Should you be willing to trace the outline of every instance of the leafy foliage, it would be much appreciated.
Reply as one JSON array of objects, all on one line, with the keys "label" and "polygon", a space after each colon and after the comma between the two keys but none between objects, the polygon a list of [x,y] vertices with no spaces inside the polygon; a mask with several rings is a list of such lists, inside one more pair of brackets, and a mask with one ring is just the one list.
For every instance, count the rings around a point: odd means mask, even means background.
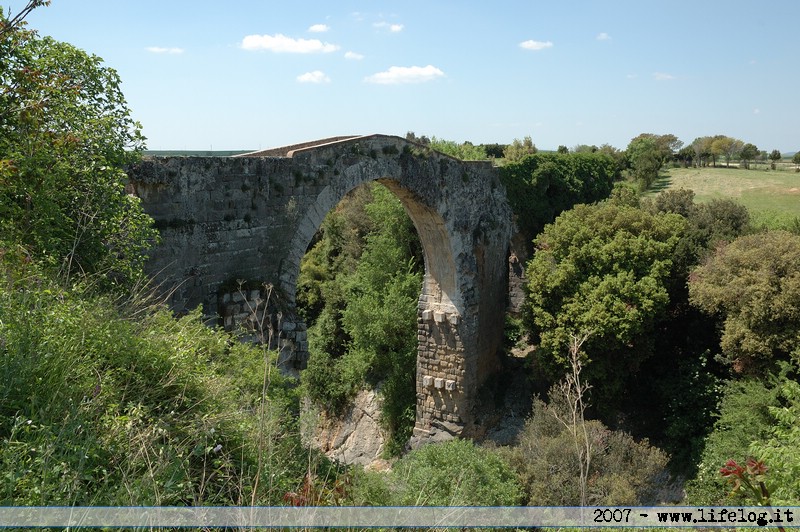
[{"label": "leafy foliage", "polygon": [[624,381],[636,374],[642,361],[652,355],[652,338],[657,322],[662,320],[669,301],[667,286],[671,273],[673,253],[685,227],[685,220],[677,214],[650,214],[634,207],[606,202],[594,205],[579,205],[559,216],[535,241],[537,251],[527,268],[526,322],[538,346],[537,359],[554,376],[561,374],[566,366],[570,334],[592,333],[583,347],[587,361],[586,375],[595,388],[594,404],[601,404],[618,394]]},{"label": "leafy foliage", "polygon": [[719,474],[719,470],[726,461],[732,459],[742,463],[746,461],[751,442],[764,440],[768,437],[773,420],[769,409],[778,406],[778,388],[753,378],[747,380],[731,381],[727,384],[720,404],[719,415],[712,433],[705,439],[705,445],[695,478],[687,483],[687,501],[700,505],[720,505],[725,503],[728,490],[725,479]]},{"label": "leafy foliage", "polygon": [[514,139],[512,143],[505,148],[503,152],[503,157],[510,162],[517,162],[529,155],[537,153],[538,151],[530,136],[526,136],[521,142],[519,139]]},{"label": "leafy foliage", "polygon": [[102,59],[50,38],[40,38],[23,27],[2,33],[0,43],[0,227],[4,240],[24,244],[37,259],[68,276],[74,273],[101,273],[106,283],[123,282],[137,276],[146,257],[145,253],[155,235],[150,218],[143,213],[137,199],[125,193],[123,167],[140,155],[144,143],[139,124],[133,121],[119,87],[120,79],[114,70],[102,65]]},{"label": "leafy foliage", "polygon": [[768,438],[753,441],[750,446],[750,452],[768,465],[768,474],[772,503],[779,505],[796,504],[800,499],[800,455],[797,450],[800,446],[800,390],[800,383],[794,380],[786,379],[780,384],[779,391],[784,404],[768,407],[769,412],[776,422],[770,429]]},{"label": "leafy foliage", "polygon": [[310,329],[310,349],[312,354],[308,369],[302,374],[311,398],[332,413],[341,413],[361,387],[382,384],[383,408],[383,423],[393,437],[388,448],[393,454],[401,450],[408,438],[414,421],[416,401],[414,379],[416,368],[416,305],[422,283],[419,242],[410,220],[399,202],[386,187],[376,185],[357,194],[354,206],[346,199],[340,211],[330,214],[323,224],[321,238],[302,262],[300,286],[322,308],[315,323]]},{"label": "leafy foliage", "polygon": [[530,241],[560,213],[578,203],[587,203],[600,200],[608,196],[611,191],[616,172],[616,165],[610,156],[598,153],[563,154],[545,153],[536,153],[516,162],[510,162],[500,168],[501,179],[507,190],[509,200],[520,229]]},{"label": "leafy foliage", "polygon": [[318,477],[334,479],[337,474],[326,461],[302,445],[297,424],[299,401],[293,386],[279,375],[274,354],[233,341],[225,334],[204,326],[199,310],[176,321],[167,310],[112,300],[106,296],[91,296],[53,284],[34,265],[6,249],[0,271],[0,354],[4,361],[0,384],[0,468],[5,472],[0,483],[0,501],[5,505],[220,505],[279,504],[286,492],[296,489],[309,469]]},{"label": "leafy foliage", "polygon": [[[566,406],[557,402],[547,404],[537,398],[534,402],[533,414],[526,423],[517,445],[507,450],[511,465],[517,470],[524,487],[525,504],[540,506],[580,505],[579,465],[573,452],[572,433],[557,419],[567,414],[561,411]],[[591,505],[645,505],[653,502],[655,491],[659,489],[667,459],[665,454],[645,441],[637,442],[629,435],[621,431],[611,431],[598,421],[584,421],[584,427],[592,443],[591,468],[589,472],[588,500]]]},{"label": "leafy foliage", "polygon": [[672,134],[660,135],[645,133],[633,138],[626,149],[627,157],[634,179],[638,181],[642,189],[650,188],[657,178],[662,167],[681,147],[683,143]]},{"label": "leafy foliage", "polygon": [[515,473],[498,453],[477,446],[470,441],[462,440],[453,440],[445,443],[427,445],[408,454],[395,464],[388,479],[391,505],[404,506],[411,505],[428,506],[513,506],[519,504],[521,492]]},{"label": "leafy foliage", "polygon": [[474,145],[470,142],[466,142],[459,144],[454,141],[450,141],[432,136],[428,145],[432,149],[462,160],[482,160],[487,159],[487,152],[483,147]]},{"label": "leafy foliage", "polygon": [[705,312],[724,314],[724,328],[721,340],[722,353],[738,372],[761,372],[775,359],[791,358],[800,362],[800,271],[800,237],[783,231],[772,231],[742,237],[721,248],[693,273],[689,285],[691,301]]}]

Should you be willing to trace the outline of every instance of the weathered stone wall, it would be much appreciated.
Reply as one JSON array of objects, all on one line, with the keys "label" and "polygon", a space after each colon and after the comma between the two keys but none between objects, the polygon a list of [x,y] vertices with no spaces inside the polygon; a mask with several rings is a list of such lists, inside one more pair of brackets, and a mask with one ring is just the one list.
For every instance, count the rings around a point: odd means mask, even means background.
[{"label": "weathered stone wall", "polygon": [[[285,366],[304,368],[306,353],[304,326],[296,316],[294,302],[300,262],[325,215],[338,204],[347,192],[369,181],[379,180],[397,195],[417,228],[425,255],[425,277],[418,307],[417,436],[423,438],[442,432],[449,434],[469,434],[472,422],[471,413],[478,387],[496,365],[496,354],[502,342],[504,314],[507,305],[508,253],[512,229],[511,212],[496,170],[487,162],[462,162],[397,137],[373,135],[271,152],[285,154],[280,157],[248,156],[232,158],[171,158],[147,160],[130,170],[131,186],[162,231],[162,244],[153,254],[148,268],[169,292],[169,303],[178,311],[202,304],[206,315],[220,316],[226,326],[245,319],[243,307],[233,308],[232,295],[224,299],[237,279],[272,285],[283,317],[281,328],[295,356],[282,359]],[[263,293],[251,294],[253,300],[263,299]]]}]

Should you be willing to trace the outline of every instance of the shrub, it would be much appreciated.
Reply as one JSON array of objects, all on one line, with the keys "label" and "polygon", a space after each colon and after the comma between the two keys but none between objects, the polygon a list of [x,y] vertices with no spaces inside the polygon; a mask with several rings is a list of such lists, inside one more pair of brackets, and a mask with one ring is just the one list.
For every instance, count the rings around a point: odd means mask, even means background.
[{"label": "shrub", "polygon": [[741,463],[745,463],[751,442],[764,440],[768,437],[772,421],[769,409],[778,405],[778,389],[758,380],[749,379],[740,381],[732,381],[727,384],[720,403],[719,416],[711,433],[705,440],[705,445],[695,478],[687,483],[687,501],[692,504],[705,505],[716,505],[725,503],[728,489],[725,479],[718,472],[727,460],[733,459]]},{"label": "shrub", "polygon": [[[538,506],[572,506],[580,504],[579,469],[571,432],[555,418],[554,410],[560,406],[548,405],[537,399],[534,403],[533,415],[526,423],[517,445],[505,452],[521,480],[524,491],[524,504]],[[638,442],[625,432],[610,430],[598,421],[587,421],[585,426],[593,447],[589,473],[588,500],[591,505],[646,505],[654,502],[655,493],[660,487],[668,457],[659,449],[650,445],[646,440]]]},{"label": "shrub", "polygon": [[447,506],[513,506],[520,502],[521,491],[516,476],[504,459],[494,451],[480,447],[468,440],[454,440],[443,443],[427,445],[411,452],[396,463],[388,477],[392,505]]}]

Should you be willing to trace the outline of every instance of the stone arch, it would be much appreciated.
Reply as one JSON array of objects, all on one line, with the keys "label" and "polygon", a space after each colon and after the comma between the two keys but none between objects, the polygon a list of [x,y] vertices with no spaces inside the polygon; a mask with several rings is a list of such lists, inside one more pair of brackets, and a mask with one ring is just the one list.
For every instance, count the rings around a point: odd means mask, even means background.
[{"label": "stone arch", "polygon": [[414,225],[423,247],[425,277],[422,294],[429,296],[437,308],[457,313],[463,312],[463,305],[456,288],[458,284],[452,245],[445,223],[440,214],[425,204],[395,178],[375,176],[346,187],[327,187],[320,193],[314,206],[308,209],[298,224],[298,228],[289,246],[290,250],[285,269],[280,280],[282,289],[294,302],[300,263],[316,233],[320,228],[325,216],[337,206],[347,194],[356,188],[372,181],[382,183],[399,199]]},{"label": "stone arch", "polygon": [[[232,278],[266,280],[280,287],[289,311],[294,310],[299,264],[325,215],[351,190],[369,181],[380,181],[398,197],[414,223],[422,243],[425,260],[424,282],[418,305],[417,414],[415,433],[419,439],[471,434],[477,428],[472,412],[478,388],[492,370],[502,341],[508,271],[507,251],[513,227],[510,208],[496,169],[488,162],[464,162],[395,136],[373,135],[362,137],[341,137],[231,158],[166,158],[146,161],[131,170],[131,185],[162,230],[162,245],[152,257],[148,269],[171,291],[171,302],[176,310],[203,304],[205,313],[217,314],[219,288]],[[296,334],[295,349],[302,351],[304,341]]]}]

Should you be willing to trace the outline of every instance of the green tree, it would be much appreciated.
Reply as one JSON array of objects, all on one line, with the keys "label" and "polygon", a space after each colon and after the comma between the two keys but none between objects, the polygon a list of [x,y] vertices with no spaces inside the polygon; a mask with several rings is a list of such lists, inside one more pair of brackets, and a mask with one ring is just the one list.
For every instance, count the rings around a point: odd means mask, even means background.
[{"label": "green tree", "polygon": [[707,137],[699,137],[694,140],[691,145],[695,155],[696,165],[699,166],[706,166],[708,163],[708,158],[712,156],[711,145],[713,142],[713,137],[705,136]]},{"label": "green tree", "polygon": [[527,285],[526,322],[538,347],[536,353],[543,367],[549,368],[551,377],[559,377],[568,366],[569,341],[572,335],[590,332],[591,336],[583,345],[587,378],[595,390],[594,405],[609,406],[626,381],[637,373],[642,362],[652,354],[656,325],[665,318],[665,311],[669,302],[668,283],[671,275],[673,254],[687,223],[679,214],[666,213],[653,215],[635,207],[605,202],[597,205],[580,205],[563,213],[535,239],[537,251],[527,267]]},{"label": "green tree", "polygon": [[[525,424],[519,436],[519,444],[505,451],[513,468],[517,471],[524,490],[524,503],[533,506],[578,506],[581,502],[580,475],[579,466],[572,451],[572,433],[557,418],[565,416],[568,406],[552,401],[547,404],[537,398],[534,402],[532,414]],[[668,460],[666,454],[646,440],[637,441],[628,433],[610,429],[597,420],[588,420],[580,423],[580,430],[585,432],[593,443],[587,498],[589,505],[646,505],[655,503],[655,494],[661,486],[661,479]]]},{"label": "green tree", "polygon": [[120,88],[120,78],[113,69],[103,66],[101,59],[50,38],[40,38],[33,32],[19,26],[13,27],[5,15],[0,14],[0,24],[4,28],[0,38],[0,194],[0,233],[5,241],[23,244],[34,257],[68,277],[76,273],[100,274],[109,283],[124,281],[139,274],[149,246],[155,236],[151,219],[143,213],[137,199],[124,191],[125,174],[123,168],[138,157],[145,144],[139,124],[133,120]]},{"label": "green tree", "polygon": [[607,197],[611,192],[617,172],[617,165],[613,158],[603,153],[576,154],[537,153],[519,161],[508,163],[500,168],[500,177],[507,190],[508,197],[520,228],[529,243],[542,230],[547,223],[551,223],[558,214],[578,203],[594,202]]},{"label": "green tree", "polygon": [[741,148],[740,156],[744,164],[744,168],[749,168],[749,162],[754,160],[758,157],[759,151],[755,145],[751,143],[747,143]]},{"label": "green tree", "polygon": [[640,182],[643,188],[649,188],[658,177],[659,172],[665,163],[671,158],[673,154],[683,144],[673,135],[658,135],[643,133],[631,140],[626,150],[633,177]]},{"label": "green tree", "polygon": [[450,141],[438,138],[434,136],[430,138],[429,147],[440,152],[462,160],[483,160],[487,158],[487,152],[480,146],[475,146],[469,141],[459,144],[454,141]]},{"label": "green tree", "polygon": [[713,158],[714,166],[716,166],[716,159],[719,157],[725,157],[728,165],[730,161],[730,154],[734,151],[735,139],[723,135],[719,135],[715,136],[711,144],[710,150]]},{"label": "green tree", "polygon": [[519,161],[528,155],[536,154],[538,151],[530,136],[526,136],[521,142],[519,139],[514,139],[511,145],[507,146],[504,152],[505,159],[512,162]]},{"label": "green tree", "polygon": [[691,302],[707,313],[719,314],[725,318],[721,344],[723,354],[738,372],[760,374],[777,360],[791,358],[800,363],[800,237],[784,231],[771,231],[741,237],[720,249],[691,274],[689,288]]},{"label": "green tree", "polygon": [[414,382],[416,366],[417,339],[416,335],[417,303],[422,283],[421,256],[418,239],[412,223],[399,200],[384,186],[373,185],[347,198],[323,223],[323,235],[302,261],[299,286],[304,294],[300,301],[313,301],[321,310],[309,331],[311,357],[302,377],[313,400],[332,414],[341,414],[358,389],[380,385],[383,398],[382,422],[392,437],[387,447],[392,454],[400,451],[410,435],[414,420],[416,400]]},{"label": "green tree", "polygon": [[774,149],[769,155],[769,159],[772,161],[771,166],[773,170],[776,169],[777,162],[781,160],[782,159],[782,155],[780,151],[781,150]]}]

